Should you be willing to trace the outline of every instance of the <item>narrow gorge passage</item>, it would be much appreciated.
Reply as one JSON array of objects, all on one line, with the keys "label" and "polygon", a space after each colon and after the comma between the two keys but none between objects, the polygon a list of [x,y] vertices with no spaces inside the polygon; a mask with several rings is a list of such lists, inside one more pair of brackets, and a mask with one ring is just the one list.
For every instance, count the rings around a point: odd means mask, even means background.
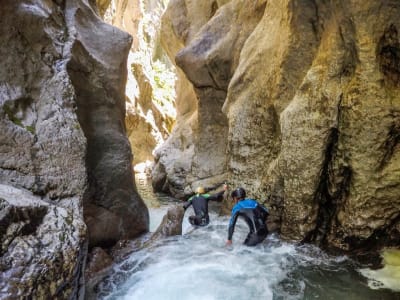
[{"label": "narrow gorge passage", "polygon": [[[220,204],[213,202],[210,225],[204,228],[194,229],[187,219],[191,209],[187,211],[182,225],[183,235],[160,240],[155,244],[134,253],[121,263],[113,268],[112,274],[98,285],[98,299],[139,299],[154,300],[163,299],[168,300],[183,299],[187,300],[248,299],[318,299],[387,300],[400,299],[400,293],[386,289],[374,290],[369,287],[367,279],[360,274],[361,266],[345,256],[330,256],[315,246],[309,245],[298,246],[283,242],[275,235],[270,235],[262,244],[252,248],[241,244],[247,233],[247,227],[244,222],[239,222],[235,232],[233,249],[224,247],[228,224],[228,217],[220,217],[217,213]],[[173,198],[152,194],[149,182],[139,178],[138,187],[143,198],[149,200],[148,204],[153,206],[150,210],[150,229],[155,229],[169,206],[179,203]]]},{"label": "narrow gorge passage", "polygon": [[[0,300],[29,299],[219,299],[377,299],[400,300],[400,0],[394,0],[195,0],[2,0],[0,10],[0,220]],[[235,204],[233,197],[225,197],[222,204],[212,205],[211,225],[193,231],[185,216],[182,236],[180,224],[184,210],[178,207],[201,187],[210,193],[217,192],[225,181],[232,188],[242,187],[250,198],[254,198],[271,211],[266,223],[271,235],[261,245],[250,249],[241,245],[246,230],[242,223],[236,230],[233,249],[226,249],[228,215]],[[144,171],[151,182],[134,178],[134,172]],[[195,212],[207,223],[207,210]],[[199,197],[205,203],[207,196]]]}]

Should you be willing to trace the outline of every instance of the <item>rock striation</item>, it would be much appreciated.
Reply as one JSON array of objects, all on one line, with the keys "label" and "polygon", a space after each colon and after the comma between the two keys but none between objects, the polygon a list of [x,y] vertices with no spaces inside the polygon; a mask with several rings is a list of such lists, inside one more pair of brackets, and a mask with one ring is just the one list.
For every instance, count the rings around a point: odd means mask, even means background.
[{"label": "rock striation", "polygon": [[135,188],[131,166],[132,156],[124,125],[125,105],[126,57],[132,41],[129,35],[101,21],[87,1],[17,1],[7,0],[2,2],[0,13],[0,51],[2,59],[0,63],[0,209],[1,268],[0,298],[9,299],[33,297],[66,299],[82,297],[83,271],[88,247],[111,245],[120,239],[132,238],[148,230],[148,212]]},{"label": "rock striation", "polygon": [[[291,1],[203,1],[195,4],[190,1],[176,0],[170,2],[163,21],[164,46],[190,82],[187,88],[178,92],[177,107],[179,120],[170,141],[158,155],[154,175],[160,184],[154,187],[183,194],[199,179],[204,181],[228,173],[231,185],[245,187],[251,196],[266,202],[272,209],[272,216],[284,238],[296,241],[306,241],[350,251],[377,245],[400,244],[400,150],[399,146],[400,80],[400,56],[399,22],[400,4],[396,1],[377,2],[373,1]],[[192,110],[185,109],[190,102]],[[184,96],[189,90],[191,97]]]}]

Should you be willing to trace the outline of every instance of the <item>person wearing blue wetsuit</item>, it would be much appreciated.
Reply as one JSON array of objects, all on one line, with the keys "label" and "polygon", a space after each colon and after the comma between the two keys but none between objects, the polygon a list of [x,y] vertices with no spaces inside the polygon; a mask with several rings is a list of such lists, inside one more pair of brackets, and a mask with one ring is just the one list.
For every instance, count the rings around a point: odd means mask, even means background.
[{"label": "person wearing blue wetsuit", "polygon": [[265,223],[268,216],[268,210],[263,206],[253,199],[246,199],[246,193],[243,188],[239,188],[234,190],[231,195],[236,204],[233,208],[229,224],[228,233],[228,239],[226,245],[232,245],[232,238],[236,222],[238,217],[242,217],[245,221],[249,228],[249,232],[244,242],[245,245],[250,246],[254,246],[264,240],[268,233],[267,227]]},{"label": "person wearing blue wetsuit", "polygon": [[192,225],[201,226],[205,226],[209,224],[208,202],[213,200],[216,201],[221,201],[224,193],[228,186],[224,185],[224,190],[218,193],[212,195],[205,193],[205,189],[202,187],[197,187],[196,194],[189,198],[187,202],[183,206],[185,210],[192,205],[195,213],[196,214],[188,217],[189,221]]}]

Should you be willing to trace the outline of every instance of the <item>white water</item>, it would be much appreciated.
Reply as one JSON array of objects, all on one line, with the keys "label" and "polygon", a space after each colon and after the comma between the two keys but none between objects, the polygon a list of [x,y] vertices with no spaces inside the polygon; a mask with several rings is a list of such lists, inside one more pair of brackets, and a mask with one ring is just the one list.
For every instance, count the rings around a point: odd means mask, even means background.
[{"label": "white water", "polygon": [[[234,246],[226,249],[225,244],[227,235],[228,217],[220,217],[215,213],[211,213],[211,223],[208,227],[195,229],[188,223],[187,218],[191,211],[187,211],[183,224],[183,235],[166,239],[134,253],[125,261],[114,268],[114,272],[99,285],[98,298],[105,299],[164,300],[212,300],[233,299],[237,300],[260,299],[284,300],[289,299],[336,299],[345,300],[400,299],[400,294],[387,290],[371,290],[366,280],[355,270],[360,267],[345,257],[331,257],[312,246],[297,246],[279,241],[277,237],[270,236],[261,244],[255,247],[247,247],[241,244],[247,233],[247,226],[239,220],[233,238]],[[165,204],[149,211],[152,221],[150,227],[155,229],[167,208]]]}]

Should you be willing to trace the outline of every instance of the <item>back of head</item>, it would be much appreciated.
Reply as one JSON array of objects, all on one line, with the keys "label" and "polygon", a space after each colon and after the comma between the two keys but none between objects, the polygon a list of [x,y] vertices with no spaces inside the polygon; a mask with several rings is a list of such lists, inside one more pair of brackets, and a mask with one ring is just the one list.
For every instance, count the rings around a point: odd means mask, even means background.
[{"label": "back of head", "polygon": [[240,187],[236,189],[231,193],[232,198],[236,198],[241,199],[246,197],[246,191],[242,188]]},{"label": "back of head", "polygon": [[196,193],[199,194],[204,194],[205,192],[205,191],[204,187],[200,186],[198,188],[197,186]]}]

